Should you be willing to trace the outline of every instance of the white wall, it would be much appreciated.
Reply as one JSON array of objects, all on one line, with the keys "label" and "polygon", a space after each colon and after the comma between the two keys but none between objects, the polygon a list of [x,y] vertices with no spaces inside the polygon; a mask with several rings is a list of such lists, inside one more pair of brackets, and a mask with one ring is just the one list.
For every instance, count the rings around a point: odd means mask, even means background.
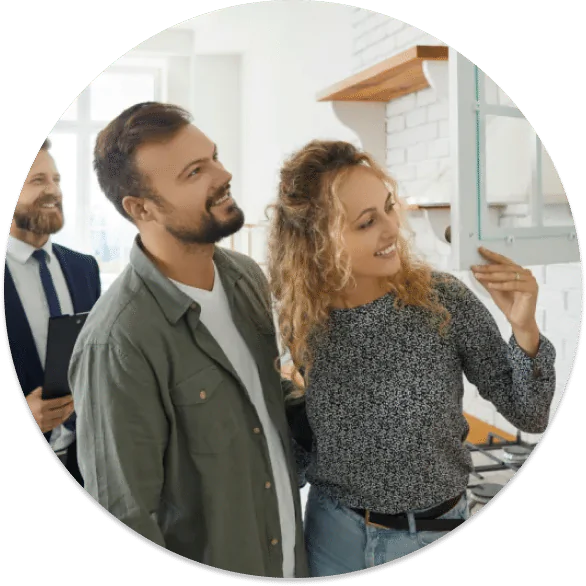
[{"label": "white wall", "polygon": [[233,173],[232,190],[235,195],[242,193],[242,166],[243,152],[242,131],[243,127],[242,88],[242,55],[238,54],[226,55],[199,55],[194,58],[194,82],[193,103],[190,109],[194,116],[194,124],[215,141],[218,148],[219,157],[223,165]]},{"label": "white wall", "polygon": [[133,60],[144,58],[155,59],[163,64],[165,91],[162,99],[188,109],[192,106],[192,85],[191,81],[194,37],[193,31],[169,28],[146,40],[123,56],[117,63],[123,62],[128,59]]},{"label": "white wall", "polygon": [[[387,167],[398,181],[401,196],[420,201],[451,201],[452,184],[447,96],[438,94],[432,87],[389,102],[387,106]],[[579,335],[581,303],[581,271],[579,262],[566,264],[531,267],[539,283],[538,318],[541,329],[556,347],[557,392],[554,401],[554,410],[557,405],[569,377]],[[354,73],[415,45],[441,45],[445,44],[424,32],[387,16],[355,8],[352,16],[354,34],[352,68]],[[448,267],[449,246],[436,238],[421,217],[412,215],[412,225],[416,232],[416,246],[432,264],[440,268]],[[467,383],[464,404],[466,411],[506,431],[515,431],[490,404],[480,398],[475,388]],[[508,339],[511,330],[503,316],[478,285],[472,283],[469,273],[462,272],[456,274],[477,292],[495,318],[504,336]],[[545,171],[545,192],[558,193],[560,184],[551,164]],[[563,224],[571,217],[566,207],[565,211],[552,210]]]},{"label": "white wall", "polygon": [[[284,157],[313,138],[335,138],[355,141],[355,135],[335,118],[331,104],[315,102],[315,93],[342,79],[414,45],[440,45],[445,43],[420,30],[386,16],[356,8],[316,2],[272,2],[234,7],[199,17],[181,25],[195,32],[195,57],[221,55],[240,56],[241,129],[233,129],[234,119],[228,116],[223,123],[214,99],[216,90],[213,68],[196,78],[196,92],[202,92],[193,116],[203,127],[212,119],[218,136],[229,140],[232,131],[236,140],[240,137],[242,149],[233,174],[240,174],[240,189],[234,191],[251,224],[263,221],[265,207],[275,196],[279,169]],[[451,201],[452,186],[447,96],[430,88],[392,101],[387,106],[387,164],[391,173],[398,179],[402,195],[420,200]],[[580,291],[580,266],[573,264],[532,267],[540,284],[538,319],[543,332],[555,343],[557,354],[558,390],[554,404],[558,401],[569,375],[579,333]],[[417,246],[430,262],[440,268],[447,266],[448,246],[435,238],[424,222],[414,216],[412,220],[417,232]],[[515,431],[477,393],[471,385],[466,385],[465,406],[467,411],[506,430]],[[460,277],[477,291],[495,317],[504,336],[510,336],[510,328],[501,314],[464,272]],[[217,99],[225,108],[225,99]]]},{"label": "white wall", "polygon": [[[338,121],[329,104],[316,102],[317,92],[350,73],[352,48],[351,9],[343,5],[314,2],[284,1],[245,5],[207,14],[163,31],[142,42],[112,65],[138,65],[156,69],[160,74],[163,92],[156,98],[185,107],[193,114],[195,123],[218,144],[222,162],[233,174],[233,194],[244,209],[248,224],[257,224],[263,220],[265,208],[276,196],[278,173],[284,158],[313,138],[338,138],[356,141],[356,136]],[[265,255],[264,233],[255,231],[253,244],[255,259]],[[90,251],[83,232],[62,242],[80,250]],[[247,232],[243,230],[235,239],[239,250],[246,251]],[[89,193],[78,190],[78,199],[71,199],[73,203],[89,205]],[[79,208],[77,215],[86,216]],[[67,176],[74,181],[74,173]],[[90,158],[80,152],[80,157]]]},{"label": "white wall", "polygon": [[[211,13],[181,24],[176,29],[194,31],[194,95],[190,102],[196,123],[218,143],[227,167],[234,173],[234,194],[243,207],[249,224],[263,221],[265,206],[275,198],[279,167],[286,156],[313,138],[333,138],[355,141],[357,137],[335,117],[331,103],[316,102],[317,92],[354,73],[415,45],[439,45],[444,43],[422,31],[390,17],[356,8],[327,3],[290,1],[244,5]],[[450,155],[448,95],[429,88],[389,102],[386,107],[386,127],[387,167],[398,181],[402,196],[420,201],[450,201],[452,192],[452,173]],[[575,264],[532,267],[540,285],[538,319],[542,330],[556,346],[558,383],[554,406],[558,402],[569,376],[578,338],[581,301],[580,266]],[[417,233],[416,246],[433,265],[441,269],[448,266],[449,245],[437,240],[422,217],[412,214],[411,221]],[[472,385],[467,385],[464,401],[466,411],[507,431],[515,431],[490,405],[481,399]],[[502,315],[465,272],[457,275],[476,291],[494,316],[505,338],[510,335],[510,328]],[[261,260],[264,241],[256,242],[255,258]]]},{"label": "white wall", "polygon": [[[336,119],[329,104],[316,102],[317,92],[350,74],[352,50],[351,8],[341,5],[313,2],[271,2],[234,7],[201,16],[180,25],[195,30],[195,57],[207,55],[240,55],[242,60],[241,80],[242,94],[242,126],[240,130],[243,145],[239,170],[241,193],[233,192],[245,211],[247,222],[255,224],[264,219],[264,208],[275,198],[278,179],[278,171],[284,158],[313,138],[335,138],[354,140],[355,136]],[[214,75],[210,74],[196,79],[196,92],[214,93]],[[207,116],[218,116],[209,109],[201,107],[192,113],[204,126]]]}]

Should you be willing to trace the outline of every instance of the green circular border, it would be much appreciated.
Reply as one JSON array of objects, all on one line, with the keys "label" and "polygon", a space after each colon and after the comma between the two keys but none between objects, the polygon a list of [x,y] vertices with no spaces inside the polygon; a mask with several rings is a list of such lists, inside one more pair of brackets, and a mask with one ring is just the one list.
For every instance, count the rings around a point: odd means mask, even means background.
[{"label": "green circular border", "polygon": [[[474,539],[454,537],[429,552],[398,567],[346,581],[362,583],[429,584],[583,584],[586,580],[586,535],[582,502],[582,471],[571,468],[583,458],[578,413],[584,413],[585,397],[576,392],[579,383],[584,387],[583,348],[581,343],[567,394],[537,457],[509,489],[506,497],[490,507],[459,535],[474,533]],[[145,584],[201,582],[232,584],[240,581],[196,570],[140,543],[94,508],[53,462],[30,420],[15,385],[5,344],[1,348],[4,473],[2,495],[6,510],[3,527],[10,553],[3,562],[2,575],[25,583],[36,581],[51,584],[80,579],[87,585],[128,579]],[[192,16],[249,1],[219,2],[200,0],[206,7],[193,7],[198,1],[173,0],[132,3],[104,0],[97,5],[81,7],[78,1],[56,0],[51,3],[13,3],[3,10],[3,21],[9,24],[2,39],[4,76],[12,81],[5,91],[2,191],[7,199],[1,231],[4,240],[15,199],[35,152],[58,116],[84,86],[116,58],[146,38]],[[580,38],[583,9],[578,2],[557,0],[554,15],[532,2],[482,3],[431,0],[342,2],[397,17],[434,35],[459,50],[495,78],[531,120],[555,160],[572,201],[581,242],[584,234],[584,198],[575,197],[585,181],[574,174],[569,185],[569,170],[581,167],[577,117],[581,111]],[[123,539],[112,539],[115,530]],[[167,567],[181,569],[169,574]]]}]

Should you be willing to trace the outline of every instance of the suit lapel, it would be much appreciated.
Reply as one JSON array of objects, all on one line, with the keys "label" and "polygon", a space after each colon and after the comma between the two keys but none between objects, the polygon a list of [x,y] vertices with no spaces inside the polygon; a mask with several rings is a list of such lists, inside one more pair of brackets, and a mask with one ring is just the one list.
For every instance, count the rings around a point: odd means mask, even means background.
[{"label": "suit lapel", "polygon": [[7,333],[13,356],[18,354],[17,349],[24,351],[23,354],[30,357],[34,364],[30,366],[36,370],[43,372],[42,364],[37,350],[29,323],[21,301],[7,264],[5,264],[5,306]]}]

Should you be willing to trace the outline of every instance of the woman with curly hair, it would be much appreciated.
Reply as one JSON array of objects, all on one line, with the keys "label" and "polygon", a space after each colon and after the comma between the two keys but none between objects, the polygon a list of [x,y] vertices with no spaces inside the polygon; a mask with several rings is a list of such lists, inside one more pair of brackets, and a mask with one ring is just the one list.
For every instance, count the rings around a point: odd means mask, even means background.
[{"label": "woman with curly hair", "polygon": [[513,333],[507,345],[487,308],[459,279],[436,271],[413,255],[400,214],[396,182],[367,154],[345,142],[313,141],[293,155],[282,167],[278,199],[273,206],[269,242],[269,279],[275,299],[282,344],[290,353],[294,366],[293,379],[299,381],[293,396],[303,397],[311,434],[295,433],[300,472],[311,485],[306,510],[305,529],[311,576],[325,576],[355,571],[396,559],[423,547],[463,522],[469,515],[465,493],[472,462],[464,443],[469,429],[462,410],[463,374],[517,429],[537,433],[545,430],[555,387],[554,347],[539,331],[535,317],[538,287],[532,273],[493,251],[479,250],[488,263],[471,269],[511,324]]}]

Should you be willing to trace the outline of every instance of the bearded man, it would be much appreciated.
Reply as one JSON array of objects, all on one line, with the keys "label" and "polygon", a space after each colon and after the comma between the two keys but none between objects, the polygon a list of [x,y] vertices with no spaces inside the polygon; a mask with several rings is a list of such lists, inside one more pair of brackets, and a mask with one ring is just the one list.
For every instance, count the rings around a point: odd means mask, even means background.
[{"label": "bearded man", "polygon": [[193,560],[226,570],[253,575],[290,578],[307,576],[299,492],[279,372],[276,367],[278,355],[268,284],[261,269],[251,258],[216,245],[242,227],[245,216],[231,193],[231,173],[222,166],[218,146],[192,123],[189,113],[173,104],[140,103],[124,111],[98,135],[94,153],[94,166],[101,189],[117,210],[138,229],[129,264],[96,305],[88,319],[74,349],[69,376],[78,415],[80,465],[88,492],[116,518],[162,547]]},{"label": "bearded man", "polygon": [[49,318],[65,314],[84,313],[90,311],[100,295],[101,288],[98,265],[95,259],[51,242],[51,235],[60,231],[64,224],[60,178],[55,162],[49,151],[52,145],[47,138],[38,153],[24,183],[14,212],[7,249],[5,272],[5,308],[8,339],[17,376],[33,416],[55,453],[78,482],[83,485],[76,458],[76,425],[72,395],[56,399],[44,400],[42,396]]}]

